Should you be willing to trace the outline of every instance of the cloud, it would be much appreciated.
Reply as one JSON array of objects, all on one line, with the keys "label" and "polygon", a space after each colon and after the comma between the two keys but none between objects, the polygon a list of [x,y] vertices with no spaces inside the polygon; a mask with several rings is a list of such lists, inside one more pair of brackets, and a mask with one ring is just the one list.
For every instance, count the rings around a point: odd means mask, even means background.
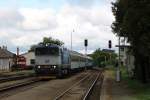
[{"label": "cloud", "polygon": [[[71,3],[67,3],[63,5],[62,6],[58,11],[52,8],[45,8],[41,9],[37,8],[22,8],[14,10],[4,11],[0,10],[0,21],[4,20],[8,23],[4,24],[0,24],[0,26],[5,26],[5,30],[4,28],[0,28],[0,34],[3,39],[7,40],[8,44],[12,50],[12,46],[16,47],[17,46],[21,47],[24,50],[28,50],[31,45],[40,42],[44,36],[51,37],[58,39],[64,42],[66,47],[70,48],[70,39],[71,33],[72,31],[73,39],[73,49],[82,52],[84,51],[84,39],[88,39],[89,41],[88,52],[92,52],[94,50],[98,48],[107,48],[108,42],[108,40],[112,40],[113,45],[117,44],[117,40],[115,36],[111,31],[110,25],[114,19],[113,15],[111,13],[110,0],[108,4],[101,6],[91,6],[90,9],[85,7],[73,5]],[[1,44],[3,44],[2,40],[1,42],[0,40]],[[11,26],[11,28],[7,27]]]},{"label": "cloud", "polygon": [[11,9],[0,9],[0,28],[9,28],[13,27],[14,28],[18,26],[19,22],[21,22],[23,19],[23,17],[17,10],[13,9],[9,10]]},{"label": "cloud", "polygon": [[[72,48],[79,48],[83,47],[83,42],[85,38],[89,39],[90,43],[91,43],[90,46],[93,46],[89,48],[93,49],[93,50],[97,48],[97,46],[104,48],[108,48],[107,47],[108,40],[112,40],[115,45],[117,42],[115,37],[111,31],[110,25],[114,19],[111,13],[111,8],[105,7],[93,7],[92,9],[88,9],[76,6],[73,7],[69,5],[67,5],[63,7],[58,15],[58,22],[62,22],[59,24],[62,29],[62,31],[67,32],[69,33],[64,34],[68,38],[70,37],[70,33],[74,28],[75,32],[73,34],[73,42],[75,47]],[[69,42],[68,40],[64,39],[66,42],[69,47]],[[68,35],[69,34],[69,37]],[[58,37],[59,39],[59,36]]]},{"label": "cloud", "polygon": [[94,2],[98,1],[96,0],[68,0],[66,1],[72,5],[82,6],[83,8],[83,6],[85,7],[89,6],[88,7],[94,4]]},{"label": "cloud", "polygon": [[25,30],[39,30],[37,31],[47,29],[52,29],[58,26],[57,25],[55,14],[53,10],[52,12],[52,9],[39,9],[23,8],[25,9],[20,9],[20,12],[23,17],[24,15],[24,19],[22,23],[21,24],[22,28]]}]

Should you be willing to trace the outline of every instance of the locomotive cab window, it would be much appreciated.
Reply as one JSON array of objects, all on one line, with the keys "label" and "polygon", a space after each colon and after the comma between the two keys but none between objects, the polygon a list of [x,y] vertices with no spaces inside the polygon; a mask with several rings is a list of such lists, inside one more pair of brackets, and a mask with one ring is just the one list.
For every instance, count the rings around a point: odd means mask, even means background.
[{"label": "locomotive cab window", "polygon": [[42,48],[36,48],[35,53],[37,55],[59,55],[59,48],[57,47],[44,47]]}]

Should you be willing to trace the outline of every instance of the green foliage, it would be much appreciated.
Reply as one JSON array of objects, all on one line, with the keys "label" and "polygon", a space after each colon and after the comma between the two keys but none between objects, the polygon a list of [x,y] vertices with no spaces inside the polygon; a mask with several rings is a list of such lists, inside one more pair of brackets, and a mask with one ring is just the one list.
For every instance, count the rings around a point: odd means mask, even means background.
[{"label": "green foliage", "polygon": [[[112,64],[112,62],[116,59],[117,55],[115,53],[111,53],[105,52],[100,50],[100,48],[96,50],[95,50],[93,54],[91,55],[94,60],[94,64],[97,66],[102,67],[106,66],[106,64]],[[111,56],[111,61],[110,59]]]},{"label": "green foliage", "polygon": [[40,44],[49,45],[50,44],[54,44],[62,46],[64,43],[61,41],[57,39],[53,39],[52,37],[44,37],[42,42],[38,43]]},{"label": "green foliage", "polygon": [[127,84],[128,89],[129,89],[135,94],[132,96],[135,96],[133,97],[137,99],[135,100],[150,100],[150,94],[149,96],[150,92],[150,84],[143,84],[138,81],[134,79],[129,78],[128,76],[127,69],[125,67],[121,67],[121,74],[122,72],[121,76],[123,77],[121,77],[125,84]]},{"label": "green foliage", "polygon": [[41,42],[36,45],[33,45],[31,46],[29,51],[34,51],[34,50],[37,45],[41,45],[42,43],[42,45],[46,45],[55,44],[61,46],[65,43],[57,39],[53,39],[52,37],[44,37],[42,42]]},{"label": "green foliage", "polygon": [[118,0],[114,3],[112,3],[113,7],[112,6],[112,11],[116,19],[113,23],[112,26],[113,32],[118,35],[127,37],[128,40],[132,45],[135,48],[134,46],[142,46],[139,51],[139,53],[141,53],[146,52],[143,54],[149,54],[150,48],[150,39],[149,41],[150,35],[150,31],[149,33],[150,27],[150,16],[149,18],[150,12],[150,1],[148,0]]},{"label": "green foliage", "polygon": [[31,49],[27,52],[31,52],[34,51],[34,50],[37,45],[33,45],[29,48]]},{"label": "green foliage", "polygon": [[149,96],[150,92],[150,84],[143,84],[136,80],[127,79],[128,83],[128,88],[129,86],[130,90],[131,88],[134,93],[136,99],[139,100],[150,100],[150,94]]},{"label": "green foliage", "polygon": [[[146,77],[146,73],[150,73],[150,70],[147,70],[147,66],[149,66],[150,64],[149,60],[150,58],[150,0],[116,0],[116,2],[112,3],[112,11],[114,15],[116,20],[114,21],[112,25],[112,29],[115,34],[119,36],[123,36],[127,38],[130,43],[132,47],[133,54],[135,57],[136,68],[135,72],[138,78],[142,79],[144,82]],[[148,71],[149,71],[149,72],[145,72]]]}]

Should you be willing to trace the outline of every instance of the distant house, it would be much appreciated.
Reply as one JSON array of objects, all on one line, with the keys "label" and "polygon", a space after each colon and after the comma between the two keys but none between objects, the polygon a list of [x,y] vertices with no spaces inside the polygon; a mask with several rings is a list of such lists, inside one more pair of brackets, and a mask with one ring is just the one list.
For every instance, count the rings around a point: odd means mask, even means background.
[{"label": "distant house", "polygon": [[7,50],[7,47],[3,47],[5,46],[2,47],[4,48],[0,47],[0,71],[10,71],[12,66],[14,63],[13,58],[14,60],[14,56],[15,54],[10,52],[10,51]]},{"label": "distant house", "polygon": [[106,49],[101,50],[104,52],[111,53],[115,53],[115,51],[114,50]]},{"label": "distant house", "polygon": [[35,56],[34,51],[30,51],[21,55],[24,56],[26,59],[26,66],[30,67],[34,67],[35,63]]}]

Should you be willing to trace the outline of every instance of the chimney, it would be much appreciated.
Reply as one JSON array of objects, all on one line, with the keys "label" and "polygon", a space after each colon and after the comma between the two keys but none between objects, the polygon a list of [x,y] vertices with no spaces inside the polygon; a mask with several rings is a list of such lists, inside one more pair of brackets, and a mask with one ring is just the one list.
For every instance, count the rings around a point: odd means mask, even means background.
[{"label": "chimney", "polygon": [[3,44],[2,49],[5,50],[5,46]]},{"label": "chimney", "polygon": [[0,47],[1,49],[6,50],[7,50],[7,46],[2,45],[4,46]]},{"label": "chimney", "polygon": [[17,56],[19,56],[19,47],[17,47]]}]

